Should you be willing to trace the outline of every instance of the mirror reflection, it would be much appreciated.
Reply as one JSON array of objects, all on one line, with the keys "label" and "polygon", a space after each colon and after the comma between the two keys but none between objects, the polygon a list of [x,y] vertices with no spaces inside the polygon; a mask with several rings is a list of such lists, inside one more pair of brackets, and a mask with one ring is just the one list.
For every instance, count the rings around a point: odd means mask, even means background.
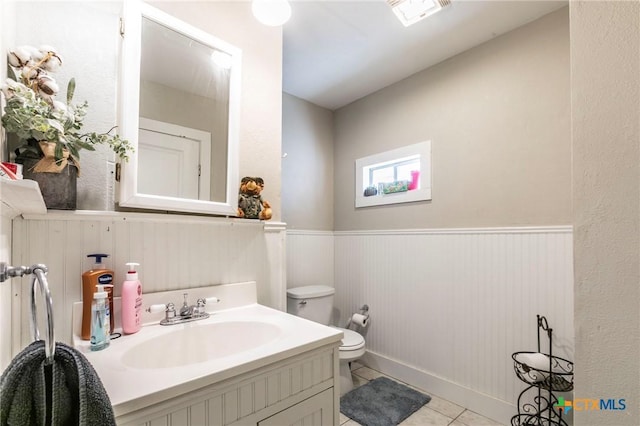
[{"label": "mirror reflection", "polygon": [[231,57],[226,53],[191,38],[175,30],[143,16],[140,58],[140,83],[138,154],[138,193],[188,199],[222,202],[226,201],[227,177],[227,143],[229,139],[229,104]]},{"label": "mirror reflection", "polygon": [[133,142],[136,152],[131,155],[130,161],[122,163],[119,191],[119,206],[124,207],[223,215],[233,215],[237,212],[238,170],[238,144],[241,78],[241,50],[205,31],[138,0],[128,0],[124,6],[126,30],[122,46],[122,72],[120,86],[121,105],[119,125],[121,136]]}]

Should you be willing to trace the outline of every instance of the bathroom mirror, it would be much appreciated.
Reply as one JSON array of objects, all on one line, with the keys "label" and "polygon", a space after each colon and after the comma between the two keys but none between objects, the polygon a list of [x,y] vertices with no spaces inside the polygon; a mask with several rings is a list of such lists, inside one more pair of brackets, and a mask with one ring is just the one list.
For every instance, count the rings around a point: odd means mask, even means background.
[{"label": "bathroom mirror", "polygon": [[135,152],[128,161],[121,163],[119,205],[125,207],[224,215],[235,215],[237,206],[238,176],[238,127],[241,50],[160,10],[139,1],[125,1],[120,96],[120,135],[134,144]]}]

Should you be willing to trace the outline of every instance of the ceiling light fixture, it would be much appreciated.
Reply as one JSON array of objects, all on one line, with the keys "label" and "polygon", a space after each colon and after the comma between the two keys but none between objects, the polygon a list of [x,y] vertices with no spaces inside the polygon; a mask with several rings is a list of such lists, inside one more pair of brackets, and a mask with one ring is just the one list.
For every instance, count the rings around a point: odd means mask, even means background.
[{"label": "ceiling light fixture", "polygon": [[287,22],[291,16],[291,6],[287,0],[253,0],[252,5],[252,11],[256,19],[265,25],[272,26],[280,26]]},{"label": "ceiling light fixture", "polygon": [[387,2],[405,27],[409,26],[439,11],[443,8],[451,4],[451,0],[387,0]]}]

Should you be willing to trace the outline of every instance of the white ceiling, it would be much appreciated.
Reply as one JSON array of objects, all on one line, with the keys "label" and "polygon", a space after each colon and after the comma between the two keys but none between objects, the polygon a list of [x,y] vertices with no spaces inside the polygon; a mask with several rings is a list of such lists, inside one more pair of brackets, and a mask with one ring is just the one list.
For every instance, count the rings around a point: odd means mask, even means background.
[{"label": "white ceiling", "polygon": [[449,7],[409,27],[404,27],[384,0],[336,1],[314,1],[292,0],[292,17],[284,26],[283,79],[283,91],[323,107],[334,110],[464,51],[567,5],[569,1],[519,0],[504,1],[482,0],[453,0]]}]

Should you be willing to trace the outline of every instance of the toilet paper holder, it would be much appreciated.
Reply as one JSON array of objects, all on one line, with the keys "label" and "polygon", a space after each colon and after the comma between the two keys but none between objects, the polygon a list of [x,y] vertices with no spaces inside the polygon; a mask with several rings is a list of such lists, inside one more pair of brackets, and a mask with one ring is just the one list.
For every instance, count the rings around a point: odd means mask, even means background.
[{"label": "toilet paper holder", "polygon": [[368,316],[369,306],[366,304],[364,304],[360,309],[360,314]]},{"label": "toilet paper holder", "polygon": [[368,326],[369,316],[369,308],[367,304],[364,304],[360,309],[358,313],[354,313],[349,319],[347,324],[345,328],[349,329],[351,325],[355,325],[359,327],[365,328]]}]

